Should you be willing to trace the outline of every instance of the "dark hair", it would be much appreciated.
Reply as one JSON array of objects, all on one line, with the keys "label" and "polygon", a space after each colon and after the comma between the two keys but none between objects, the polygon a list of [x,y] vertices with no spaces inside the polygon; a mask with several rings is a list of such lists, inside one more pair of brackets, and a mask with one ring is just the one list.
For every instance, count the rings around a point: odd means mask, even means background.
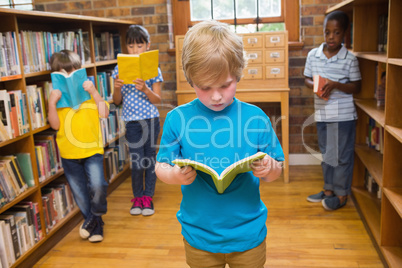
[{"label": "dark hair", "polygon": [[50,60],[51,71],[60,71],[63,69],[68,73],[76,69],[76,70],[81,68],[81,60],[79,56],[75,52],[68,50],[62,50],[59,52],[53,53]]},{"label": "dark hair", "polygon": [[349,18],[347,14],[345,12],[341,11],[334,11],[326,15],[324,22],[324,27],[326,26],[327,22],[328,21],[333,20],[338,21],[344,31],[346,31],[349,25]]},{"label": "dark hair", "polygon": [[143,26],[137,25],[131,25],[128,29],[126,33],[126,44],[131,44],[135,43],[137,44],[144,43],[148,44],[150,41],[150,36],[148,32]]}]

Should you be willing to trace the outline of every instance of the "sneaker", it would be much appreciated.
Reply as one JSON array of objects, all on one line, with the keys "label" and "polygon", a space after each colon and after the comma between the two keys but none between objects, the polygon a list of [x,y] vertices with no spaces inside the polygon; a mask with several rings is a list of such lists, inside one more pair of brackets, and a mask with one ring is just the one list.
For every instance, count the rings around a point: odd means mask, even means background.
[{"label": "sneaker", "polygon": [[311,195],[307,197],[307,201],[312,202],[313,202],[317,203],[322,201],[323,200],[334,196],[335,195],[331,195],[329,196],[325,195],[324,191],[322,191],[316,194]]},{"label": "sneaker", "polygon": [[130,201],[134,203],[133,204],[130,210],[130,214],[133,215],[140,215],[142,213],[143,207],[143,202],[142,197],[136,197]]},{"label": "sneaker", "polygon": [[152,197],[147,196],[143,196],[143,206],[142,215],[145,216],[149,216],[153,215],[155,211],[154,210],[153,202],[152,201]]},{"label": "sneaker", "polygon": [[81,238],[86,239],[90,236],[96,225],[96,221],[95,217],[91,214],[90,216],[85,219],[84,223],[80,226],[79,233],[81,237]]},{"label": "sneaker", "polygon": [[334,197],[324,199],[322,200],[322,204],[325,209],[330,211],[338,209],[346,205],[347,201],[347,197],[345,200],[341,205],[340,200],[337,196],[332,196]]},{"label": "sneaker", "polygon": [[101,216],[97,216],[95,221],[96,223],[96,225],[93,231],[88,239],[91,243],[99,242],[103,241],[103,226],[104,224],[102,219]]}]

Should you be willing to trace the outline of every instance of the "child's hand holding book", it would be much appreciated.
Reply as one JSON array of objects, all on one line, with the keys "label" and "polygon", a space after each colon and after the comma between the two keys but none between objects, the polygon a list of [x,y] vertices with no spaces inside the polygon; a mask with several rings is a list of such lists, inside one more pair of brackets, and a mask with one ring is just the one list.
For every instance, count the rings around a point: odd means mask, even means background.
[{"label": "child's hand holding book", "polygon": [[85,91],[92,95],[93,95],[93,93],[97,92],[97,90],[94,85],[93,82],[88,80],[89,81],[85,81],[83,84],[83,87]]}]

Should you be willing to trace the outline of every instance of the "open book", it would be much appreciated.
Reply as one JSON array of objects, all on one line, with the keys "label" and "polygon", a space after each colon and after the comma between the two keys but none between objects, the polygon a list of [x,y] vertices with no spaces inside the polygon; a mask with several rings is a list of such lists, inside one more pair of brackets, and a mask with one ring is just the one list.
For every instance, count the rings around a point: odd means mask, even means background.
[{"label": "open book", "polygon": [[187,166],[192,166],[196,170],[209,174],[212,178],[217,189],[218,193],[223,193],[226,189],[231,183],[238,174],[246,172],[251,171],[251,165],[254,161],[259,160],[265,157],[266,153],[258,152],[258,153],[240,160],[225,168],[223,172],[219,175],[215,170],[208,166],[199,162],[187,159],[176,159],[172,162],[180,167]]},{"label": "open book", "polygon": [[327,83],[327,79],[322,77],[319,75],[313,75],[313,79],[314,85],[313,90],[316,95],[317,93],[317,96],[325,100],[328,100],[328,97],[325,98],[322,96],[324,92],[323,91],[322,89],[325,84]]},{"label": "open book", "polygon": [[135,55],[131,54],[118,54],[117,57],[118,70],[119,74],[119,79],[123,80],[125,84],[133,84],[133,80],[139,78],[145,81],[158,76],[159,52],[158,50],[152,50]]},{"label": "open book", "polygon": [[90,99],[91,95],[83,89],[83,83],[88,80],[88,79],[85,67],[72,72],[68,74],[61,72],[55,72],[51,73],[52,88],[60,90],[62,94],[61,99],[57,103],[56,107],[59,108],[70,107],[74,109],[77,109],[81,103]]}]

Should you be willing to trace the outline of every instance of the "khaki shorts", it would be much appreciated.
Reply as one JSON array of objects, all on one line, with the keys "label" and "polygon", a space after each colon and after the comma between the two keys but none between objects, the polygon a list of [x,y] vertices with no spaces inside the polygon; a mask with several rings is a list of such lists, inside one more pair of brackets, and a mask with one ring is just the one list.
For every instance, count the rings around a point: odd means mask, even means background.
[{"label": "khaki shorts", "polygon": [[230,268],[263,268],[266,261],[266,239],[258,246],[249,250],[242,252],[235,252],[226,254],[220,253],[213,253],[206,251],[200,250],[193,247],[183,238],[185,249],[186,257],[186,261],[188,265],[192,268],[224,268],[226,264],[229,264]]}]

